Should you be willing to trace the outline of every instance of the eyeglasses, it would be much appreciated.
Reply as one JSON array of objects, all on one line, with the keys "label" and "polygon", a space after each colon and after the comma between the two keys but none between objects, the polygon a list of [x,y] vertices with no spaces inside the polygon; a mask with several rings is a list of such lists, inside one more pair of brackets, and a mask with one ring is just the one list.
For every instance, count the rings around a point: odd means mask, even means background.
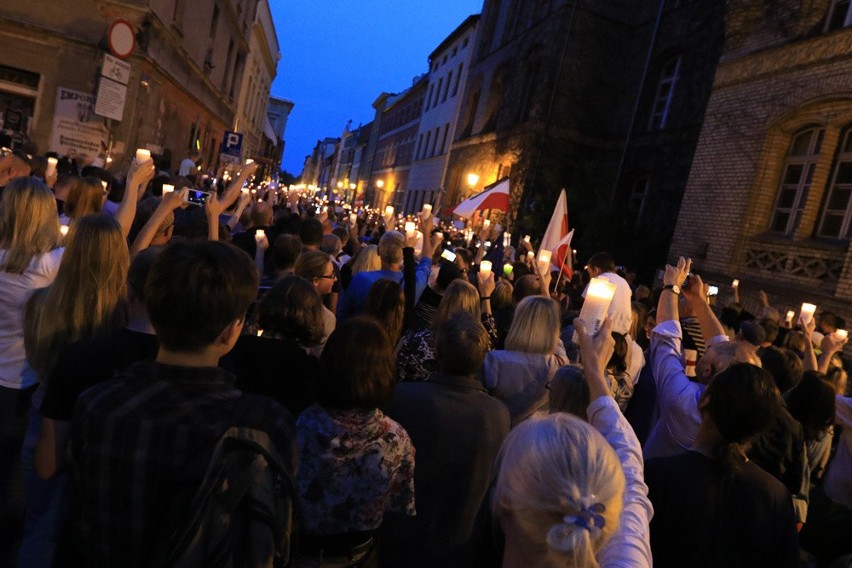
[{"label": "eyeglasses", "polygon": [[336,279],[336,274],[332,273],[331,275],[323,275],[316,277],[319,278],[325,279],[329,279],[333,280]]}]

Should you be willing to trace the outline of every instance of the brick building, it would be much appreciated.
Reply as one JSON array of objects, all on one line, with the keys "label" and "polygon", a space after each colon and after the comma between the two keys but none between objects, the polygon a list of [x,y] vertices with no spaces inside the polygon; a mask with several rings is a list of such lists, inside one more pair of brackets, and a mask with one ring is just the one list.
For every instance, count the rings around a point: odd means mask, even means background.
[{"label": "brick building", "polygon": [[414,152],[415,140],[427,90],[428,75],[415,78],[411,87],[400,94],[383,99],[376,112],[381,114],[380,120],[373,120],[379,125],[371,171],[371,182],[380,190],[375,192],[371,205],[375,207],[382,207],[387,204],[392,204],[400,211],[401,201],[407,186],[409,172]]},{"label": "brick building", "polygon": [[[452,206],[471,193],[503,177],[510,177],[513,204],[509,224],[515,234],[542,234],[560,189],[567,188],[570,224],[577,229],[575,245],[581,258],[605,248],[650,274],[665,257],[698,136],[724,34],[723,3],[680,0],[599,2],[588,0],[556,0],[537,2],[514,0],[487,0],[484,5],[444,185],[447,191],[445,205]],[[478,174],[480,182],[468,188],[468,173]]]},{"label": "brick building", "polygon": [[725,49],[719,64],[669,256],[688,255],[696,260],[696,269],[717,282],[728,285],[731,278],[740,278],[747,302],[753,302],[757,289],[764,288],[777,307],[795,309],[805,300],[852,320],[849,302],[852,296],[852,115],[852,12],[848,1],[825,0],[803,3],[792,0],[778,0],[766,11],[763,3],[740,0],[727,3]]}]

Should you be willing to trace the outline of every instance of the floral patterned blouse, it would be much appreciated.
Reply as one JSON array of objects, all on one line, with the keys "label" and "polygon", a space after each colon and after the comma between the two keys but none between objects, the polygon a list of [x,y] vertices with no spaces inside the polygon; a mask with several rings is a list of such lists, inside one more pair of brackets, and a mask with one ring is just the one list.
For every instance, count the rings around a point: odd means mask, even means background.
[{"label": "floral patterned blouse", "polygon": [[305,533],[318,536],[374,530],[380,526],[385,510],[414,516],[414,448],[404,428],[377,409],[370,411],[354,410],[348,411],[328,410],[313,404],[297,418],[299,458],[297,485]]},{"label": "floral patterned blouse", "polygon": [[[397,355],[397,371],[399,381],[421,381],[426,379],[429,374],[438,371],[434,348],[434,331],[430,328],[418,331],[410,332],[403,335]],[[497,343],[498,335],[496,322],[492,314],[482,313],[482,323],[489,336],[490,348],[494,349]]]}]

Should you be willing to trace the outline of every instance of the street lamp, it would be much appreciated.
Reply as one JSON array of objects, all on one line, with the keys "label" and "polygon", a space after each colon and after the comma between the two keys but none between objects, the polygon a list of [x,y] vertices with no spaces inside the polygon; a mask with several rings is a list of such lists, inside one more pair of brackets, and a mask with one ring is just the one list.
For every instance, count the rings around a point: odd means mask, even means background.
[{"label": "street lamp", "polygon": [[479,175],[475,173],[468,173],[467,176],[467,183],[471,189],[478,183],[479,179]]},{"label": "street lamp", "polygon": [[376,183],[376,187],[380,188],[379,189],[383,188],[384,184],[384,180],[380,179],[379,179],[374,183]]}]

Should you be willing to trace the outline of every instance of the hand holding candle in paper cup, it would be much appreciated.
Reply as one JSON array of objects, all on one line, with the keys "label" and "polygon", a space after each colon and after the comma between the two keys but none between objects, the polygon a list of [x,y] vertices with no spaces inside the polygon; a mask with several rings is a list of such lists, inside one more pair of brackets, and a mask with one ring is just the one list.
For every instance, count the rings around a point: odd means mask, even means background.
[{"label": "hand holding candle in paper cup", "polygon": [[165,196],[166,194],[174,192],[175,188],[175,186],[171,184],[163,184],[162,189],[162,195]]},{"label": "hand holding candle in paper cup", "polygon": [[[489,265],[487,271],[483,270],[481,262],[480,267],[480,271],[477,275],[478,288],[481,298],[485,299],[490,297],[496,287],[494,274]],[[484,263],[489,261],[483,261]]]},{"label": "hand holding candle in paper cup", "polygon": [[595,325],[587,321],[581,314],[574,322],[575,331],[574,340],[579,346],[584,373],[593,373],[600,377],[605,377],[606,369],[613,354],[615,346],[615,341],[612,336],[612,320],[606,317]]},{"label": "hand holding candle in paper cup", "polygon": [[479,272],[482,273],[488,273],[492,272],[492,262],[490,261],[484,260],[480,262],[480,268]]},{"label": "hand holding candle in paper cup", "polygon": [[616,285],[602,278],[597,277],[590,280],[586,293],[586,296],[579,316],[586,324],[586,328],[592,336],[596,335],[601,328],[616,290]]},{"label": "hand holding candle in paper cup", "polygon": [[255,239],[257,248],[265,251],[269,248],[269,244],[268,239],[266,235],[265,230],[259,228],[255,233]]},{"label": "hand holding candle in paper cup", "polygon": [[135,156],[135,160],[137,164],[142,164],[152,159],[150,150],[140,148],[136,149]]},{"label": "hand holding candle in paper cup", "polygon": [[433,209],[432,205],[428,203],[424,203],[422,207],[421,215],[421,219],[424,220],[428,219],[432,214],[432,209]]},{"label": "hand holding candle in paper cup", "polygon": [[795,312],[792,310],[790,310],[786,312],[786,316],[785,320],[787,325],[787,327],[792,327],[792,323],[795,316]]}]

